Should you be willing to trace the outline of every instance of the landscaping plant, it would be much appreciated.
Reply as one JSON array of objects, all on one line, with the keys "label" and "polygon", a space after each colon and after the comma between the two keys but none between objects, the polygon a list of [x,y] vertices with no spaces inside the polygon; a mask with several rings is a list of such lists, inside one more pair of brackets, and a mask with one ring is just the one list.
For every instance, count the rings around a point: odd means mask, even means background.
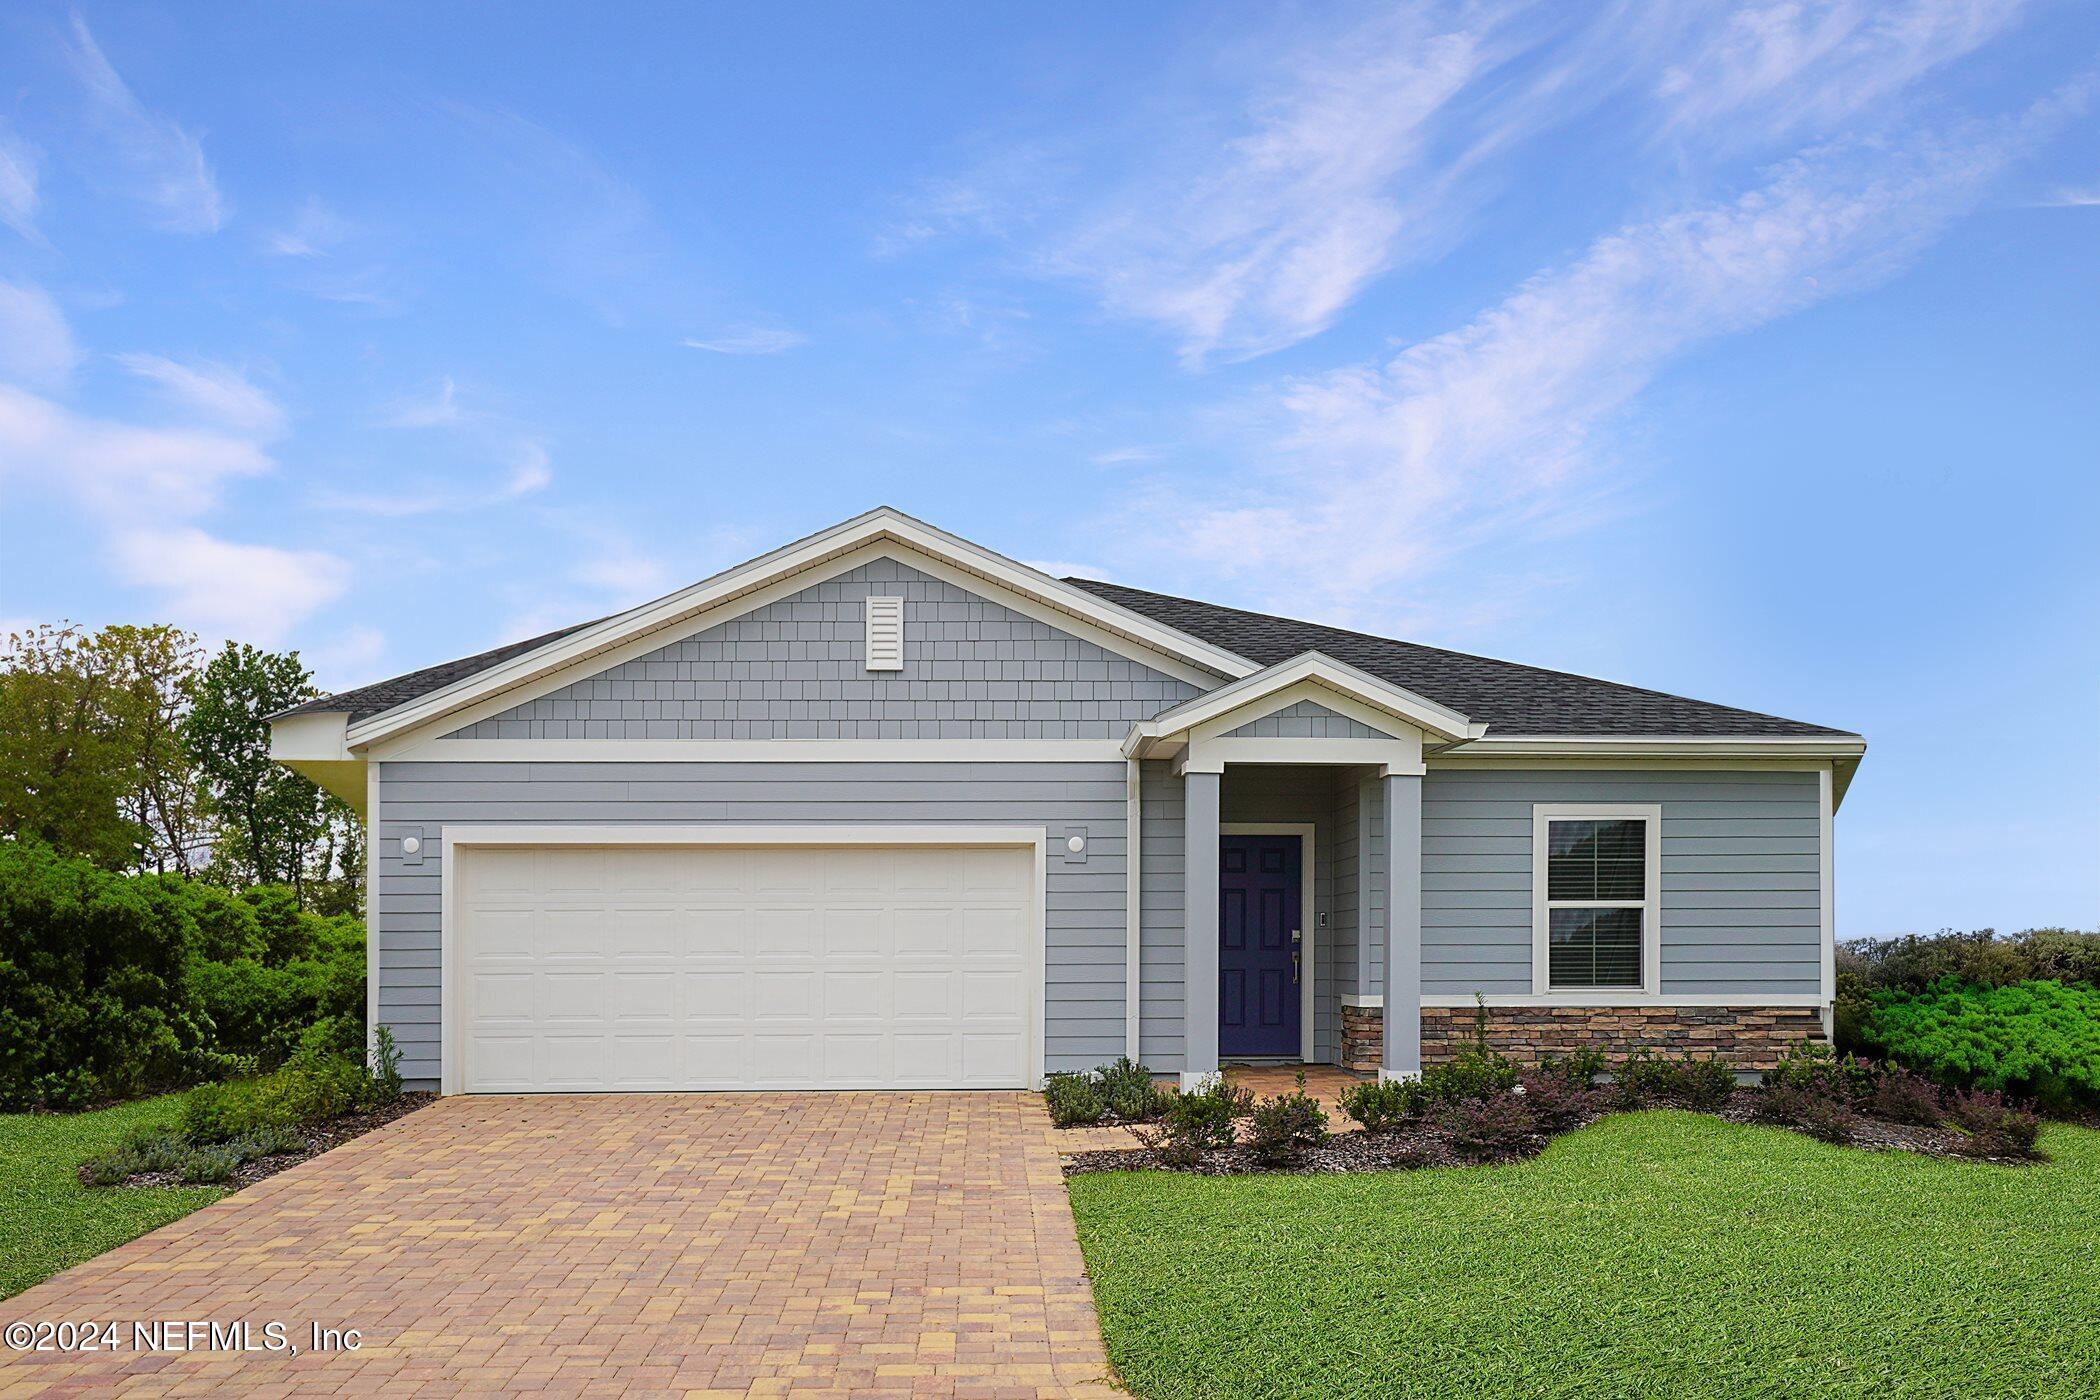
[{"label": "landscaping plant", "polygon": [[1439,1123],[1457,1152],[1476,1162],[1504,1161],[1526,1154],[1537,1143],[1539,1126],[1523,1095],[1507,1093],[1488,1098],[1465,1099],[1449,1104],[1439,1113]]},{"label": "landscaping plant", "polygon": [[1549,1134],[1565,1132],[1595,1116],[1599,1110],[1599,1095],[1584,1082],[1579,1083],[1567,1074],[1542,1067],[1521,1076],[1516,1089],[1541,1132]]},{"label": "landscaping plant", "polygon": [[1155,1081],[1150,1069],[1124,1055],[1096,1071],[1098,1089],[1108,1116],[1125,1123],[1155,1121],[1167,1109],[1168,1095]]},{"label": "landscaping plant", "polygon": [[1658,1054],[1649,1047],[1637,1047],[1615,1070],[1621,1099],[1629,1106],[1657,1103],[1672,1104],[1709,1111],[1725,1103],[1736,1087],[1734,1071],[1717,1056],[1698,1058],[1687,1051],[1675,1059]]},{"label": "landscaping plant", "polygon": [[1388,1132],[1421,1112],[1426,1099],[1419,1081],[1370,1080],[1352,1084],[1339,1096],[1338,1103],[1343,1112],[1370,1133]]},{"label": "landscaping plant", "polygon": [[1156,1126],[1140,1133],[1140,1138],[1165,1165],[1185,1168],[1195,1165],[1206,1151],[1235,1145],[1237,1120],[1250,1115],[1254,1104],[1252,1091],[1219,1079],[1204,1088],[1171,1095],[1165,1112]]},{"label": "landscaping plant", "polygon": [[1984,986],[1948,978],[1917,993],[1894,987],[1874,991],[1862,1038],[1869,1048],[1946,1086],[1992,1090],[2033,1099],[2057,1113],[2100,1109],[2100,989],[2067,986],[2051,981],[2022,982],[2004,986]]},{"label": "landscaping plant", "polygon": [[1297,1075],[1295,1090],[1259,1102],[1252,1108],[1249,1141],[1257,1160],[1266,1165],[1284,1165],[1298,1161],[1306,1149],[1323,1145],[1330,1137],[1327,1115],[1317,1100],[1305,1092],[1306,1077],[1302,1071]]},{"label": "landscaping plant", "polygon": [[2002,1094],[1987,1090],[1957,1092],[1947,1110],[1947,1122],[1962,1134],[1953,1146],[1956,1151],[1970,1156],[2010,1159],[2031,1159],[2037,1157],[2040,1126],[2038,1116],[2007,1104]]},{"label": "landscaping plant", "polygon": [[1043,1096],[1053,1125],[1060,1128],[1089,1125],[1098,1122],[1106,1110],[1106,1105],[1093,1076],[1085,1071],[1075,1072],[1057,1072],[1046,1075]]}]

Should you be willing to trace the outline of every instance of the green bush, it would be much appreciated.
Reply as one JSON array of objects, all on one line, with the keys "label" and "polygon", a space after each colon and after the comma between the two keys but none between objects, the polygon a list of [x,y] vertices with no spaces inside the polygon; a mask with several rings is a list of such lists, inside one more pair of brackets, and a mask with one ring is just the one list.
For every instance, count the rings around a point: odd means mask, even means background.
[{"label": "green bush", "polygon": [[1452,1104],[1470,1100],[1482,1100],[1506,1094],[1518,1082],[1519,1070],[1513,1062],[1494,1052],[1472,1048],[1447,1061],[1426,1067],[1419,1082],[1424,1104]]},{"label": "green bush", "polygon": [[136,1160],[137,1164],[134,1170],[148,1172],[173,1170],[187,1145],[180,1135],[168,1129],[156,1127],[137,1130],[127,1136],[122,1145]]},{"label": "green bush", "polygon": [[1046,1076],[1043,1094],[1053,1125],[1060,1128],[1089,1125],[1098,1122],[1106,1110],[1106,1105],[1095,1079],[1089,1072],[1054,1072]]},{"label": "green bush", "polygon": [[356,1061],[335,1059],[296,1062],[268,1075],[193,1088],[183,1098],[181,1123],[184,1136],[196,1143],[218,1143],[272,1129],[312,1126],[342,1115],[369,1108],[381,1102],[385,1087]]},{"label": "green bush", "polygon": [[188,1184],[213,1184],[227,1182],[242,1163],[241,1155],[229,1145],[194,1146],[179,1161],[176,1169],[182,1181]]},{"label": "green bush", "polygon": [[1917,994],[1893,986],[1875,990],[1864,1034],[1865,1044],[1890,1059],[1949,1087],[1983,1089],[2031,1099],[2053,1112],[2100,1108],[2100,990],[2041,981],[1989,987],[1946,979]]},{"label": "green bush", "polygon": [[1154,1082],[1151,1071],[1125,1055],[1096,1071],[1098,1088],[1105,1105],[1107,1114],[1123,1122],[1147,1122],[1156,1120],[1166,1109],[1169,1095]]},{"label": "green bush", "polygon": [[1763,1089],[1758,1095],[1753,1110],[1753,1116],[1763,1122],[1795,1128],[1826,1142],[1842,1144],[1852,1142],[1856,1129],[1856,1117],[1845,1100],[1819,1088],[1795,1083],[1780,1083]]},{"label": "green bush", "polygon": [[1868,988],[1895,987],[1918,994],[1950,978],[1967,985],[2002,987],[2040,980],[2100,987],[2100,933],[2062,929],[2037,929],[2002,937],[1987,929],[1973,932],[1944,931],[1935,935],[1859,940],[1845,944],[1839,951],[1840,972],[1855,977]]},{"label": "green bush", "polygon": [[121,1146],[88,1158],[82,1165],[81,1172],[87,1184],[95,1186],[112,1186],[120,1184],[139,1171],[146,1170],[137,1155],[128,1148]]},{"label": "green bush", "polygon": [[1180,1167],[1193,1166],[1206,1150],[1233,1146],[1236,1140],[1236,1120],[1252,1113],[1253,1097],[1251,1090],[1229,1084],[1220,1078],[1205,1089],[1170,1095],[1168,1105],[1157,1126],[1142,1137],[1165,1165]]},{"label": "green bush", "polygon": [[1564,1056],[1546,1056],[1538,1063],[1539,1072],[1565,1079],[1576,1087],[1586,1089],[1594,1085],[1598,1076],[1608,1069],[1608,1059],[1602,1048],[1595,1046],[1583,1046]]},{"label": "green bush", "polygon": [[1330,1137],[1327,1115],[1317,1100],[1305,1092],[1305,1075],[1300,1071],[1293,1092],[1273,1096],[1254,1105],[1251,1115],[1249,1143],[1257,1159],[1265,1165],[1282,1165],[1297,1161],[1306,1149],[1324,1144]]},{"label": "green bush", "polygon": [[183,1086],[281,1062],[295,1051],[308,1028],[330,1018],[351,1027],[337,1037],[362,1045],[364,933],[355,918],[324,919],[300,912],[289,890],[257,889],[238,896],[213,885],[172,875],[123,876],[62,856],[35,842],[0,842],[0,1110],[75,1107]]},{"label": "green bush", "polygon": [[1852,1101],[1871,1094],[1877,1086],[1881,1075],[1880,1069],[1849,1054],[1839,1056],[1821,1042],[1802,1041],[1789,1046],[1781,1055],[1773,1068],[1762,1072],[1761,1081],[1766,1088],[1785,1087],[1799,1089],[1843,1101]]},{"label": "green bush", "polygon": [[1698,1058],[1687,1051],[1674,1060],[1641,1045],[1619,1064],[1615,1073],[1621,1099],[1630,1105],[1664,1102],[1701,1110],[1712,1110],[1724,1104],[1737,1086],[1732,1068],[1717,1056]]},{"label": "green bush", "polygon": [[1343,1112],[1371,1133],[1388,1131],[1423,1111],[1425,1099],[1420,1083],[1415,1081],[1384,1080],[1360,1082],[1352,1085],[1339,1096],[1338,1102]]},{"label": "green bush", "polygon": [[1538,1142],[1538,1124],[1523,1096],[1505,1093],[1491,1097],[1466,1099],[1448,1104],[1440,1112],[1438,1121],[1456,1151],[1469,1160],[1483,1162],[1507,1160],[1524,1154]]}]

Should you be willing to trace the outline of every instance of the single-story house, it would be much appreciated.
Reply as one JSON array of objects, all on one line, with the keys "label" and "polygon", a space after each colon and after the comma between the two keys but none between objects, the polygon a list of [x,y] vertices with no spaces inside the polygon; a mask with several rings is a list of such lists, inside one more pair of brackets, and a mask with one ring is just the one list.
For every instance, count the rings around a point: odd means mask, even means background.
[{"label": "single-story house", "polygon": [[449,1092],[1020,1087],[1126,1054],[1190,1082],[1231,1061],[1332,1062],[1408,1077],[1477,1033],[1519,1057],[1638,1044],[1719,1052],[1747,1070],[1828,1031],[1834,981],[1832,819],[1865,748],[1856,734],[1615,683],[1077,578],[1056,579],[885,507],[625,612],[304,704],[274,719],[273,753],[352,802],[370,825],[370,1023],[391,1028],[410,1083]]}]

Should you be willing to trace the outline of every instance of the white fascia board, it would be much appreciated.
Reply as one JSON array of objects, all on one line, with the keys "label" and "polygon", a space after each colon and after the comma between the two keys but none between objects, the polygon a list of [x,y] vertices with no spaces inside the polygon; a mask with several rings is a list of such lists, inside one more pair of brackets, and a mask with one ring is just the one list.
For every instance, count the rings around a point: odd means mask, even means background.
[{"label": "white fascia board", "polygon": [[625,740],[469,739],[422,739],[386,749],[386,761],[467,762],[605,762],[761,763],[886,762],[917,763],[985,762],[1018,763],[1119,762],[1124,758],[1115,740],[1008,740],[986,739],[911,740],[814,740],[792,739],[726,740]]},{"label": "white fascia board", "polygon": [[1587,736],[1492,735],[1479,737],[1440,751],[1436,757],[1493,756],[1594,756],[1641,755],[1835,759],[1860,757],[1866,749],[1866,740],[1853,736],[1747,736],[1725,737],[1665,735]]},{"label": "white fascia board", "polygon": [[638,638],[645,639],[755,591],[872,544],[889,540],[1066,616],[1212,675],[1239,677],[1259,669],[1252,662],[883,506],[669,595],[593,625],[351,726],[348,741],[360,747],[428,723],[473,703],[583,662]]},{"label": "white fascia board", "polygon": [[270,757],[342,799],[361,815],[367,810],[366,760],[351,749],[346,741],[347,715],[341,712],[312,712],[286,716],[271,721]]},{"label": "white fascia board", "polygon": [[1260,718],[1255,706],[1269,695],[1308,682],[1364,704],[1437,738],[1458,743],[1485,734],[1485,728],[1458,712],[1411,691],[1315,651],[1308,651],[1169,709],[1133,728],[1132,738],[1136,743],[1179,735],[1248,710],[1247,719]]}]

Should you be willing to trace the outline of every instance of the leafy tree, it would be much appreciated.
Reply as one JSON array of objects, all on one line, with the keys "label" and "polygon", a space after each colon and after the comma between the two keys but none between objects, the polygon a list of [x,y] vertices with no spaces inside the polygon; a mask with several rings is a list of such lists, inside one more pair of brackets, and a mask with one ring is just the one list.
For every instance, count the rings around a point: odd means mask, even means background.
[{"label": "leafy tree", "polygon": [[213,853],[213,876],[225,883],[303,883],[309,849],[322,837],[324,795],[315,784],[271,761],[269,717],[317,694],[297,653],[271,653],[242,643],[230,642],[202,668],[182,730],[186,750],[208,788],[208,806],[219,827]]},{"label": "leafy tree", "polygon": [[8,637],[0,675],[0,830],[12,837],[40,839],[60,850],[83,855],[109,869],[130,865],[143,832],[125,811],[137,760],[136,709],[127,690],[123,658],[103,634],[89,634],[72,625],[42,625]]},{"label": "leafy tree", "polygon": [[137,836],[136,866],[143,871],[194,874],[207,856],[210,844],[199,777],[183,742],[181,727],[197,674],[200,650],[193,635],[165,625],[106,627],[95,640],[110,655],[118,705],[132,765],[132,789],[121,805]]}]

